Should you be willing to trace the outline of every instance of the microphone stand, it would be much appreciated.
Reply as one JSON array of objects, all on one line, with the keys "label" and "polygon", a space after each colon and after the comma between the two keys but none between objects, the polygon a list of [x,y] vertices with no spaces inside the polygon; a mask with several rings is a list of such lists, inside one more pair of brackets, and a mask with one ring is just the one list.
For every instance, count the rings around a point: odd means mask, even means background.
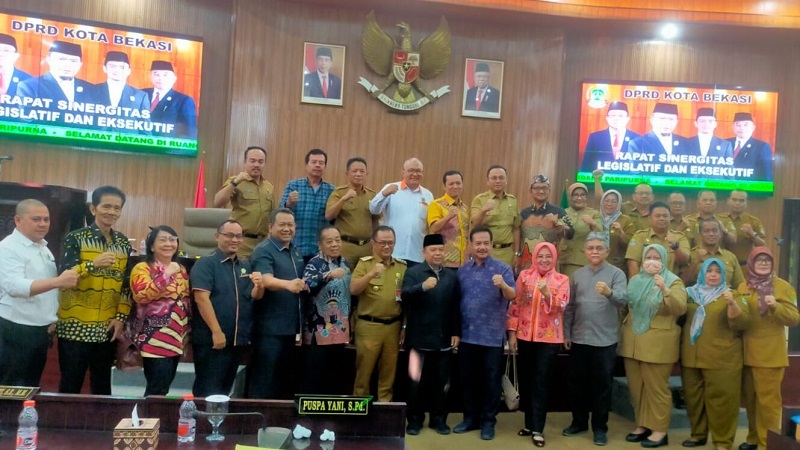
[{"label": "microphone stand", "polygon": [[9,161],[13,160],[13,156],[9,155],[5,156],[0,156],[0,182],[2,179],[2,163],[5,161]]}]

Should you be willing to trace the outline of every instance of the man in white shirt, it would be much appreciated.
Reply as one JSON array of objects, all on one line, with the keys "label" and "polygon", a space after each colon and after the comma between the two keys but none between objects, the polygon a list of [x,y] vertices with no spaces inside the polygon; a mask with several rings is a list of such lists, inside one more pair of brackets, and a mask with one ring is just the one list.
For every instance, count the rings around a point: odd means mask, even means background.
[{"label": "man in white shirt", "polygon": [[78,273],[68,269],[58,276],[55,260],[44,239],[50,228],[50,217],[47,207],[38,200],[28,199],[20,202],[16,207],[15,230],[0,242],[0,385],[38,386],[45,365],[49,343],[57,318],[59,288],[73,288],[78,282]]},{"label": "man in white shirt", "polygon": [[[661,103],[657,103],[654,108],[650,121],[652,128],[650,132],[631,141],[628,152],[652,155],[667,155],[680,154],[683,148],[686,144],[686,138],[673,133],[678,123],[678,108],[676,104]],[[650,162],[658,162],[657,158]]]},{"label": "man in white shirt", "polygon": [[698,109],[696,116],[695,125],[697,128],[697,135],[689,139],[683,151],[677,153],[686,155],[730,158],[732,155],[732,147],[730,143],[713,135],[717,125],[714,108],[703,107]]},{"label": "man in white shirt", "polygon": [[387,184],[370,202],[369,206],[370,212],[374,215],[383,214],[382,224],[392,227],[396,234],[396,245],[392,256],[406,261],[410,267],[423,261],[422,250],[423,239],[427,231],[427,210],[433,199],[432,193],[420,184],[423,178],[424,170],[422,162],[416,158],[412,158],[404,162],[401,181]]}]

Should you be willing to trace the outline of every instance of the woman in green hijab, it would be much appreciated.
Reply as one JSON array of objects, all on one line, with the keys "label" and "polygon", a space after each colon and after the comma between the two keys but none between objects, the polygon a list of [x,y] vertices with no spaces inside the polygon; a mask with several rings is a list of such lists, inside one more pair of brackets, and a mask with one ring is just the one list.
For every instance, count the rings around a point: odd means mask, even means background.
[{"label": "woman in green hijab", "polygon": [[620,348],[618,353],[624,358],[624,364],[634,408],[637,428],[625,437],[628,442],[641,442],[642,447],[653,448],[668,445],[667,433],[671,417],[672,399],[669,383],[669,377],[674,365],[678,360],[681,328],[675,321],[687,311],[687,295],[685,287],[680,278],[666,269],[667,251],[660,244],[651,244],[644,248],[642,270],[628,282],[629,311],[623,322]]}]

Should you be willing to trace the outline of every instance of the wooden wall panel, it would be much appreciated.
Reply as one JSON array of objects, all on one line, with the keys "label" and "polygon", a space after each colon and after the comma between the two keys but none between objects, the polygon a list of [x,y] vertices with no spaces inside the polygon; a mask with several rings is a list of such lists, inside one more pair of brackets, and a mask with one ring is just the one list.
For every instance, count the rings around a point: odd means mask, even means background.
[{"label": "wooden wall panel", "polygon": [[[199,160],[194,158],[85,151],[69,147],[3,140],[0,153],[14,155],[14,161],[5,164],[2,173],[4,181],[30,182],[73,187],[89,191],[104,184],[120,186],[129,196],[118,228],[132,238],[143,238],[148,225],[169,224],[181,231],[183,222],[183,208],[192,206],[197,170]],[[199,149],[207,152],[207,177],[219,178],[222,171],[224,145],[227,131],[228,79],[229,50],[232,38],[232,2],[213,0],[117,0],[113,1],[91,0],[60,2],[49,0],[6,0],[2,6],[10,9],[62,17],[78,21],[82,19],[201,37],[204,41],[204,56],[201,102],[204,107],[199,116]]]},{"label": "wooden wall panel", "polygon": [[[267,176],[281,190],[289,179],[304,176],[302,157],[310,148],[321,147],[330,153],[327,177],[336,184],[344,183],[345,160],[353,156],[365,156],[370,164],[369,184],[375,188],[399,178],[402,161],[414,155],[425,163],[426,177],[424,184],[438,196],[442,194],[441,175],[447,169],[459,169],[465,172],[467,198],[485,189],[485,170],[491,163],[502,163],[513,169],[510,189],[527,202],[527,183],[536,172],[555,174],[559,125],[563,51],[563,40],[560,30],[544,27],[516,27],[451,18],[450,26],[453,37],[452,62],[441,76],[424,82],[431,89],[450,84],[452,92],[413,116],[389,113],[384,105],[371,98],[357,82],[360,75],[377,83],[381,78],[367,68],[360,55],[360,34],[369,8],[334,8],[305,3],[253,0],[239,0],[236,4],[236,27],[232,73],[231,116],[227,173],[240,171],[243,148],[251,144],[265,144],[269,152]],[[347,45],[343,108],[303,104],[299,102],[302,76],[302,50],[304,41]],[[482,58],[506,61],[502,120],[461,118],[464,57]],[[384,29],[396,36],[395,24],[404,19],[411,24],[413,41],[417,42],[437,27],[439,14],[415,12],[402,15],[376,7],[377,19]]]},{"label": "wooden wall panel", "polygon": [[[800,66],[797,62],[800,52],[790,46],[759,43],[680,42],[668,43],[607,36],[591,36],[572,33],[567,41],[560,141],[560,148],[563,153],[558,171],[564,177],[574,178],[577,156],[581,80],[590,78],[597,79],[644,81],[666,81],[747,86],[754,88],[774,88],[780,91],[775,171],[776,188],[774,198],[751,198],[750,211],[763,219],[774,250],[772,238],[780,233],[782,198],[800,196],[800,183],[794,174],[800,163],[796,145],[800,132],[796,125],[800,119],[800,92],[794,84],[800,73]],[[687,196],[690,211],[694,212],[695,196]],[[726,210],[724,195],[719,200],[719,210]],[[718,130],[721,136],[731,136],[730,130]]]}]

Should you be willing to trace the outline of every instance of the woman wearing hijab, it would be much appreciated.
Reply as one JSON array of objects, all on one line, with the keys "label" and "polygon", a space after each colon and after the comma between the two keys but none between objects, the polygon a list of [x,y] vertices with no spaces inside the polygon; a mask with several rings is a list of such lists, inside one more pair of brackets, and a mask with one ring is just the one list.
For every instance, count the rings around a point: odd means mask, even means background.
[{"label": "woman wearing hijab", "polygon": [[573,183],[567,190],[570,205],[566,210],[566,214],[573,225],[574,234],[571,238],[563,237],[559,245],[559,268],[561,273],[571,278],[575,271],[588,264],[589,262],[583,251],[584,244],[589,233],[593,231],[602,231],[602,220],[599,212],[587,206],[588,188],[582,183]]},{"label": "woman wearing hijab", "polygon": [[743,346],[740,332],[748,326],[750,314],[747,305],[739,293],[731,290],[725,282],[725,264],[717,258],[709,258],[702,264],[696,285],[687,289],[690,298],[687,307],[686,323],[683,327],[681,351],[681,374],[684,393],[691,429],[691,437],[681,444],[685,447],[705,446],[710,431],[716,449],[729,450],[732,446],[738,421],[743,355]]},{"label": "woman wearing hijab", "polygon": [[627,262],[625,255],[630,239],[635,231],[634,223],[631,218],[621,213],[621,194],[616,190],[609,190],[602,194],[600,202],[600,210],[604,231],[608,236],[609,252],[608,262],[620,269],[627,275]]},{"label": "woman wearing hijab", "polygon": [[562,316],[570,297],[569,278],[555,270],[558,255],[555,246],[548,242],[541,242],[534,247],[531,269],[521,271],[516,286],[516,297],[511,303],[507,316],[507,329],[510,350],[515,354],[518,349],[520,404],[525,416],[525,426],[518,432],[518,436],[532,436],[533,444],[537,447],[544,447],[545,443],[543,434],[548,406],[548,398],[551,366],[564,341]]},{"label": "woman wearing hijab", "polygon": [[743,450],[753,450],[766,448],[767,429],[780,429],[781,409],[782,405],[781,386],[785,367],[789,365],[785,337],[785,327],[796,326],[800,320],[796,303],[796,292],[789,283],[775,276],[774,269],[774,258],[772,253],[767,247],[754,247],[747,260],[747,280],[739,286],[738,291],[746,301],[750,314],[750,325],[743,335],[744,349],[744,364],[742,397],[747,411],[749,432],[745,443],[739,447]]},{"label": "woman wearing hijab", "polygon": [[641,442],[641,447],[652,448],[668,445],[668,432],[672,410],[672,396],[669,386],[669,377],[679,357],[681,327],[676,322],[686,311],[687,294],[683,282],[674,274],[665,268],[667,253],[665,248],[657,243],[646,246],[643,252],[643,269],[628,282],[628,312],[623,322],[619,354],[623,359],[634,409],[637,428],[626,437],[627,442]]}]

